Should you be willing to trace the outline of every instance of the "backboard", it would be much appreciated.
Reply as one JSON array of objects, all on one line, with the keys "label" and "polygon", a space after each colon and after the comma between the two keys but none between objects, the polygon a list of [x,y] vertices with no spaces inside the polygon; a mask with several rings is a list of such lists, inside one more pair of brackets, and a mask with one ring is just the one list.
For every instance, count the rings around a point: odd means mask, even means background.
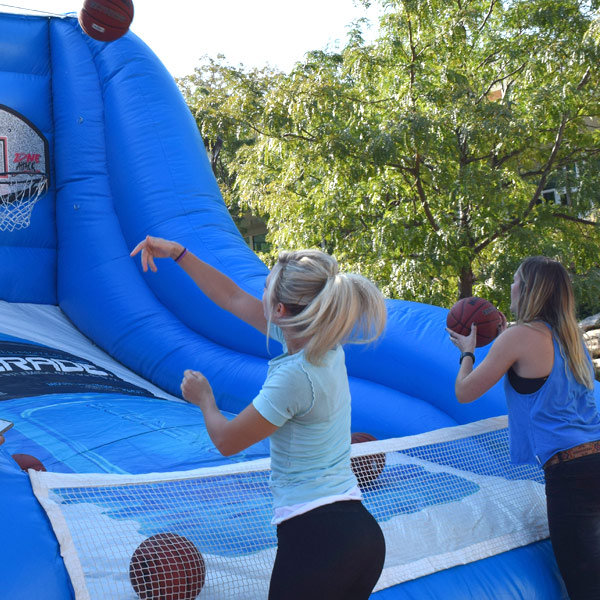
[{"label": "backboard", "polygon": [[20,229],[29,225],[33,205],[49,187],[49,161],[48,142],[39,129],[24,116],[8,106],[0,105],[0,230]]}]

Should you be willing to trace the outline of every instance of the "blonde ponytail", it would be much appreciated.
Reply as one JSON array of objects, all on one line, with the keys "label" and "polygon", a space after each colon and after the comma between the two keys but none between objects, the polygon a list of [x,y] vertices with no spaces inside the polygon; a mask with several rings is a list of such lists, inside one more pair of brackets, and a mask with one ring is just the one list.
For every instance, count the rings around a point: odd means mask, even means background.
[{"label": "blonde ponytail", "polygon": [[267,302],[271,310],[279,301],[287,308],[289,316],[279,321],[278,325],[293,338],[306,340],[303,347],[307,361],[318,365],[326,353],[340,343],[368,343],[380,336],[385,327],[387,315],[384,297],[374,284],[360,275],[339,273],[336,258],[317,250],[301,250],[281,253],[278,262],[272,271],[266,293]]}]

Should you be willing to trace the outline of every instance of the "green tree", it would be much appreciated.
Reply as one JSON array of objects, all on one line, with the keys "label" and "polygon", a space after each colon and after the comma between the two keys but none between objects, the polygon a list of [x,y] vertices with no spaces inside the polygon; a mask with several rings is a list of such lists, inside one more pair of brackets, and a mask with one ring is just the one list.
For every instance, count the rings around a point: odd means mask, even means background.
[{"label": "green tree", "polygon": [[[341,52],[314,51],[287,75],[236,69],[212,62],[220,77],[230,77],[224,92],[212,106],[229,127],[243,133],[234,140],[252,139],[232,149],[228,164],[237,201],[268,217],[270,238],[276,248],[318,246],[335,254],[345,266],[373,278],[389,296],[449,306],[459,297],[480,294],[507,308],[506,289],[515,267],[524,255],[541,253],[557,257],[578,274],[596,266],[600,233],[594,214],[600,202],[599,159],[599,54],[594,18],[599,3],[568,0],[381,0],[385,7],[377,41],[366,44],[357,23]],[[541,192],[551,186],[561,190],[566,204],[547,201]],[[212,135],[223,135],[223,128],[216,127]]]},{"label": "green tree", "polygon": [[227,66],[224,55],[218,55],[216,59],[205,57],[193,74],[176,80],[196,121],[207,151],[213,172],[219,184],[225,202],[234,218],[239,221],[244,211],[248,209],[248,205],[240,202],[235,186],[236,176],[234,160],[238,152],[244,147],[254,145],[260,132],[255,125],[261,121],[263,108],[262,99],[274,85],[282,74],[270,68],[246,70],[242,67]]}]

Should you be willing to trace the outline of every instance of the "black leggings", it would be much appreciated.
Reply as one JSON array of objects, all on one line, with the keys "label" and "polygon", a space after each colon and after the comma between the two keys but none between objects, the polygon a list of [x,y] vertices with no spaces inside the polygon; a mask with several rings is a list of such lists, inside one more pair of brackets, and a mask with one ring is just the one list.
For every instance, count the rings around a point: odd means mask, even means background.
[{"label": "black leggings", "polygon": [[270,584],[269,600],[367,600],[382,571],[385,557],[385,541],[378,523],[359,501],[342,501],[323,506],[283,522],[277,526],[278,547]]},{"label": "black leggings", "polygon": [[557,563],[571,600],[600,600],[600,454],[594,454],[548,467],[545,472],[548,518],[550,537]]}]

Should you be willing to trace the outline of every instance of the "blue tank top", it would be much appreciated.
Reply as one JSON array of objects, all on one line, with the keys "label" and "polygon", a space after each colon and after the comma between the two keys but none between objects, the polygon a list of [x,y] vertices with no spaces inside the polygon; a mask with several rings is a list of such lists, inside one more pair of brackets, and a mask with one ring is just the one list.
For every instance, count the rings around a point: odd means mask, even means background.
[{"label": "blue tank top", "polygon": [[[577,382],[562,355],[559,342],[553,335],[554,356],[553,367],[544,385],[532,394],[520,394],[511,386],[507,374],[504,378],[504,388],[508,409],[510,449],[511,461],[516,464],[543,464],[559,451],[570,449],[582,443],[600,440],[600,415],[597,408],[594,391]],[[591,368],[591,359],[586,351]]]}]

